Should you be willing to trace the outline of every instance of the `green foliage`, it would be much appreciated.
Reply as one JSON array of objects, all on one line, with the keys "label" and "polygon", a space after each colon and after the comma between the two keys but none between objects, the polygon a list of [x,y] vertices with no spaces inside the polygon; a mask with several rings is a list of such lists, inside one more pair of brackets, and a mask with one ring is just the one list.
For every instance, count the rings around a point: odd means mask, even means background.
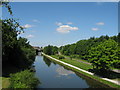
[{"label": "green foliage", "polygon": [[3,48],[2,53],[3,61],[3,65],[4,67],[6,63],[12,64],[13,66],[25,68],[29,67],[34,61],[35,55],[35,51],[32,47],[27,40],[27,39],[19,37],[18,39],[18,35],[22,32],[23,32],[23,28],[21,28],[21,27],[18,22],[17,22],[13,19],[8,19],[6,20],[2,20],[2,50]]},{"label": "green foliage", "polygon": [[[78,61],[65,58],[66,59],[61,59],[61,61],[65,62],[80,68],[88,71],[90,69],[92,69],[92,66],[88,64],[86,64],[82,62],[78,62]],[[56,55],[52,55],[53,58],[54,56],[54,58],[58,59],[60,58]]]},{"label": "green foliage", "polygon": [[65,57],[63,56],[59,56],[59,59],[65,59]]},{"label": "green foliage", "polygon": [[107,40],[101,43],[97,46],[96,47],[92,47],[89,51],[89,56],[90,58],[89,59],[93,66],[95,66],[95,68],[105,70],[111,69],[109,68],[112,67],[113,62],[116,60],[118,60],[117,52],[117,48],[118,44],[113,40],[109,39],[110,40]]},{"label": "green foliage", "polygon": [[86,40],[81,40],[74,44],[62,46],[60,48],[60,52],[65,55],[69,55],[67,56],[72,55],[78,55],[79,57],[80,58],[85,59],[89,58],[86,56],[88,55],[88,51],[90,48],[95,46],[99,44],[99,42],[105,41],[103,40],[110,38],[107,36],[101,36],[100,38],[96,38],[92,37],[90,39]]},{"label": "green foliage", "polygon": [[32,88],[36,87],[36,86],[39,82],[37,78],[34,77],[34,73],[29,71],[30,70],[26,70],[13,74],[10,75],[10,81],[11,83],[9,88]]},{"label": "green foliage", "polygon": [[43,51],[45,54],[52,55],[58,54],[58,48],[55,46],[51,46],[49,45],[43,48],[45,49]]},{"label": "green foliage", "polygon": [[[92,58],[93,59],[95,60],[96,58],[96,63],[98,63],[104,62],[106,66],[107,65],[108,65],[107,67],[111,66],[117,68],[119,68],[120,64],[120,60],[117,58],[120,58],[120,47],[119,49],[120,45],[120,33],[116,36],[114,36],[110,37],[106,35],[107,36],[101,36],[98,38],[92,37],[89,39],[85,40],[81,40],[76,43],[70,45],[70,44],[63,46],[60,47],[59,50],[61,53],[61,54],[69,56],[72,58],[79,58],[89,61],[87,62],[92,62]],[[102,46],[101,49],[95,51],[97,52],[92,51],[95,53],[93,54],[99,57],[96,57],[92,56],[92,54],[90,54],[90,51],[99,46],[100,47],[99,45],[105,42],[106,41],[109,41],[109,44],[107,44],[108,42]],[[108,64],[108,62],[105,62],[109,59],[111,60],[112,57],[112,60],[111,64]],[[104,52],[100,50],[105,50],[103,49],[107,48]],[[99,62],[99,58],[101,58],[101,61]],[[110,54],[109,50],[110,48],[111,52]],[[113,43],[115,43],[115,47],[113,44]],[[112,40],[110,43],[110,39]],[[109,49],[107,47],[108,45]],[[105,65],[101,66],[104,67],[104,66]],[[109,56],[106,55],[108,54]],[[103,46],[105,45],[105,47]],[[114,46],[114,48],[112,47]],[[104,54],[105,53],[107,54]]]},{"label": "green foliage", "polygon": [[117,53],[116,57],[119,59],[114,60],[112,66],[115,68],[120,68],[120,47],[118,42],[118,47],[116,51]]},{"label": "green foliage", "polygon": [[9,4],[9,2],[8,2],[0,1],[0,5],[1,3],[2,2],[2,6],[7,8],[9,13],[10,13],[11,16],[12,14],[11,6]]},{"label": "green foliage", "polygon": [[[23,30],[23,26],[22,28],[19,23],[14,19],[7,19],[3,20],[0,20],[1,23],[2,21],[2,65],[3,69],[2,71],[3,75],[8,76],[9,76],[9,73],[6,73],[6,71],[4,71],[4,68],[8,68],[9,71],[9,66],[19,69],[18,71],[23,70],[30,67],[34,61],[35,59],[35,51],[32,46],[31,46],[26,38],[22,38],[18,36],[20,34],[24,32]],[[36,87],[36,86],[39,82],[37,78],[34,77],[34,73],[29,71],[30,70],[24,70],[26,71],[22,71],[15,74],[11,74],[10,77],[10,88],[32,88]],[[12,11],[10,5],[9,7],[8,2],[2,2],[2,5],[6,7],[7,8],[9,13],[11,14],[9,15],[12,15]],[[10,73],[12,73],[11,71]]]}]

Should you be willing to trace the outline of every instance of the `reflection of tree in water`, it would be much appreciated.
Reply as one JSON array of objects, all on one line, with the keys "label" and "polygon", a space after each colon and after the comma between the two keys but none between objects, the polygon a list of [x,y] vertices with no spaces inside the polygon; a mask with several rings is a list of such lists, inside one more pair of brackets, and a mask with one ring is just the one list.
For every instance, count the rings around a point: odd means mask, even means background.
[{"label": "reflection of tree in water", "polygon": [[[48,66],[48,68],[51,64],[52,62],[55,66],[56,64],[56,62],[52,61],[49,59],[43,56],[43,59],[45,62]],[[44,59],[45,59],[46,60],[44,60]],[[49,66],[49,64],[50,64],[50,65]]]},{"label": "reflection of tree in water", "polygon": [[85,76],[82,74],[75,72],[77,76],[85,80],[86,82],[90,87],[88,88],[101,88],[99,87],[104,88],[110,88],[110,87],[98,82],[99,81],[97,81]]},{"label": "reflection of tree in water", "polygon": [[[86,82],[90,87],[88,88],[101,88],[99,87],[104,88],[110,88],[110,87],[103,84],[97,81],[85,76],[81,73],[74,72],[76,75],[86,81]],[[69,67],[64,66],[63,68],[67,70],[72,70],[68,68]]]},{"label": "reflection of tree in water", "polygon": [[49,58],[44,57],[43,58],[44,62],[46,63],[49,68],[52,62],[48,59]]},{"label": "reflection of tree in water", "polygon": [[55,62],[51,62],[55,65],[57,64]]}]

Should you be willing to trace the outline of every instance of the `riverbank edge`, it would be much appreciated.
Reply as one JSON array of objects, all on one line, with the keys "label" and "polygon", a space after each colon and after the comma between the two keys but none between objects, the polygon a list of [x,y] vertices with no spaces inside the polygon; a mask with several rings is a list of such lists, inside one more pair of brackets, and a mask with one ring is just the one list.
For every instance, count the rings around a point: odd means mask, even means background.
[{"label": "riverbank edge", "polygon": [[4,77],[0,77],[0,90],[2,90],[4,88],[8,88],[10,84],[10,80],[9,82],[10,78],[6,77],[8,78]]},{"label": "riverbank edge", "polygon": [[[42,53],[43,56],[46,56],[48,58],[72,70],[79,73],[91,79],[94,79],[96,81],[100,82],[100,83],[105,84],[107,86],[111,88],[120,88],[120,85],[118,85],[114,83],[106,80],[106,78],[101,78],[97,76],[94,76],[94,74],[90,72],[87,71],[79,68],[75,66],[57,59],[56,58],[54,58],[44,53]],[[76,67],[75,69],[74,67]],[[76,69],[77,68],[77,69]]]}]

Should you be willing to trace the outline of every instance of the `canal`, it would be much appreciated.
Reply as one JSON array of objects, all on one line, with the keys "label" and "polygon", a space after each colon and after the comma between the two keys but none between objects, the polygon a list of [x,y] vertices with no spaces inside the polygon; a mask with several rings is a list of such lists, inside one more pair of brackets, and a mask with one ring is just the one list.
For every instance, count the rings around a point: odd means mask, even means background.
[{"label": "canal", "polygon": [[54,62],[43,56],[39,55],[35,57],[37,58],[36,59],[34,63],[35,68],[36,72],[35,71],[35,76],[40,80],[41,84],[38,85],[37,88],[103,88],[108,87],[94,80],[90,79],[89,78],[79,74],[67,69],[64,67]]}]

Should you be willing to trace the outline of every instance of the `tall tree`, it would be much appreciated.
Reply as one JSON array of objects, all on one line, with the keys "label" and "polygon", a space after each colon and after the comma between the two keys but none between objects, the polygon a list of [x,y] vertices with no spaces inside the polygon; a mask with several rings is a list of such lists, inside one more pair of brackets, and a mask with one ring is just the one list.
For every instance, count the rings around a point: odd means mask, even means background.
[{"label": "tall tree", "polygon": [[96,47],[92,47],[89,51],[89,59],[93,66],[96,66],[94,68],[101,70],[109,70],[110,68],[110,66],[111,68],[113,64],[117,59],[117,62],[119,58],[118,57],[118,52],[117,47],[118,49],[118,43],[113,40],[109,39],[110,40],[107,40],[101,43],[97,46]]}]

